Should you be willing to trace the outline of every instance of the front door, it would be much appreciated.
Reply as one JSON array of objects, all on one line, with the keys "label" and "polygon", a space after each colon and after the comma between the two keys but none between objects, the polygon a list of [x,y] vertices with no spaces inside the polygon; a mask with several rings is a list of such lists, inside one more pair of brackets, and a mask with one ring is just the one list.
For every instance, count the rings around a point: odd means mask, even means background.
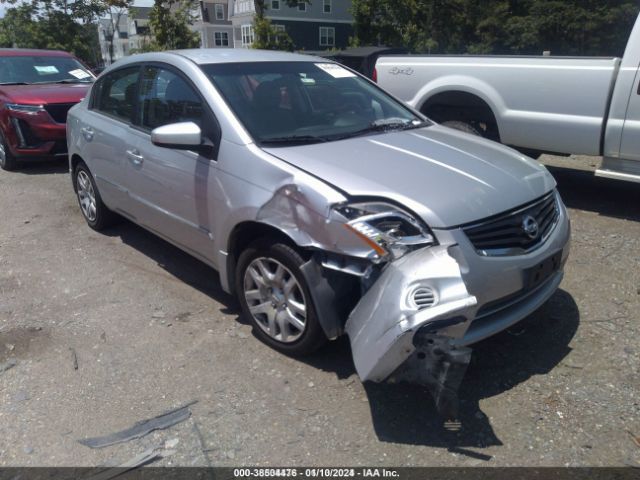
[{"label": "front door", "polygon": [[214,262],[213,234],[211,225],[212,216],[215,206],[214,195],[208,191],[216,172],[216,160],[194,151],[180,150],[157,146],[152,143],[150,135],[153,129],[168,124],[191,121],[199,125],[205,137],[217,140],[218,136],[213,130],[217,127],[217,123],[193,85],[178,72],[169,66],[157,65],[147,65],[142,68],[138,105],[137,128],[133,130],[138,139],[136,148],[128,153],[128,190],[135,205],[137,221],[186,250],[206,261]]}]

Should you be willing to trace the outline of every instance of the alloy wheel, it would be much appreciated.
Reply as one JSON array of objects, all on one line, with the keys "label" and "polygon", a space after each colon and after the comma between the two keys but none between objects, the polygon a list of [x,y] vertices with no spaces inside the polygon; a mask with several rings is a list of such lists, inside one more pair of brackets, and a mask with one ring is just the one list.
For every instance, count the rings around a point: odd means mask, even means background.
[{"label": "alloy wheel", "polygon": [[262,257],[254,259],[248,266],[244,275],[244,295],[250,312],[255,322],[264,332],[277,341],[284,343],[293,343],[301,337],[305,330],[307,322],[307,303],[303,289],[291,271],[280,262],[272,258]]},{"label": "alloy wheel", "polygon": [[83,214],[88,221],[93,222],[96,220],[96,199],[93,185],[87,173],[83,170],[79,170],[77,177],[77,193],[79,201]]}]

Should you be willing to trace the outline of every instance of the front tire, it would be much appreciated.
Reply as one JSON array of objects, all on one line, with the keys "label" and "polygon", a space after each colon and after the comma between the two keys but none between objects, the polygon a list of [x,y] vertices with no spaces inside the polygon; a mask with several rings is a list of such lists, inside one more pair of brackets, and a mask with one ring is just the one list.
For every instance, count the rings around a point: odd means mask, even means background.
[{"label": "front tire", "polygon": [[300,269],[305,261],[296,250],[276,240],[262,239],[252,244],[239,256],[235,278],[237,296],[244,316],[251,321],[256,336],[271,347],[289,355],[296,356],[306,355],[312,353],[325,343],[327,339],[319,323],[316,311],[305,278]]},{"label": "front tire", "polygon": [[10,151],[8,146],[5,140],[4,134],[0,131],[0,168],[6,171],[14,171],[17,167],[17,162],[15,158]]},{"label": "front tire", "polygon": [[79,163],[74,171],[73,183],[81,211],[88,225],[94,230],[99,231],[104,229],[113,224],[117,217],[113,212],[109,210],[103,202],[100,195],[92,175],[87,166],[83,163]]}]

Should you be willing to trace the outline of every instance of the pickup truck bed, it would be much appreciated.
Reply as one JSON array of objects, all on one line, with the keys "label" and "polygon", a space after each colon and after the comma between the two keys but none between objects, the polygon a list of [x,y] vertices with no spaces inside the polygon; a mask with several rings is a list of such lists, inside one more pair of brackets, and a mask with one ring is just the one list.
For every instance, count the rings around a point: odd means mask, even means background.
[{"label": "pickup truck bed", "polygon": [[[614,84],[620,64],[619,58],[492,56],[434,56],[406,55],[380,57],[376,65],[379,84],[407,103],[438,121],[445,108],[480,108],[488,106],[494,116],[497,127],[496,139],[503,143],[533,150],[594,155],[601,153],[605,125],[603,121],[607,116]],[[486,105],[475,105],[483,101]]]}]

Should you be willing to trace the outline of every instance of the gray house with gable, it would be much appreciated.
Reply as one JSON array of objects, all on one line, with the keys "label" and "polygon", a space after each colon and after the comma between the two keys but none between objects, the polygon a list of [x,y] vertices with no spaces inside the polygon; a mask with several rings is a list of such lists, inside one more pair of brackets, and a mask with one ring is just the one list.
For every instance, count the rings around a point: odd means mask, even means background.
[{"label": "gray house with gable", "polygon": [[194,25],[194,30],[199,31],[201,36],[201,46],[204,48],[226,48],[233,47],[233,26],[230,18],[232,1],[230,0],[208,0],[200,2],[200,18]]}]

